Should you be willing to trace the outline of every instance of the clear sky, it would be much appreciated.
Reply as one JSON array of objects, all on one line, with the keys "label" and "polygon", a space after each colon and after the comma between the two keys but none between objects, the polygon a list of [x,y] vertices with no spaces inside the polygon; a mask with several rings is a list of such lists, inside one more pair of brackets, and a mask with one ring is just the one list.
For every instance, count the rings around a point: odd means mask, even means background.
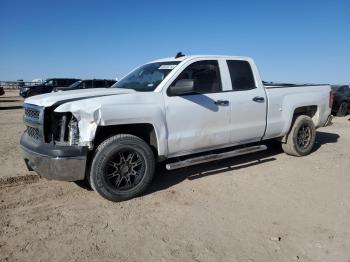
[{"label": "clear sky", "polygon": [[180,1],[155,0],[135,1],[131,0],[117,1],[84,1],[64,0],[56,1],[0,0],[0,80],[11,80],[55,77],[104,78],[120,77],[139,64],[158,58],[172,56],[181,51],[187,54],[215,54],[252,56],[257,63],[264,80],[272,81],[331,83],[350,83],[350,0],[304,0],[285,1],[281,0],[211,1]]}]

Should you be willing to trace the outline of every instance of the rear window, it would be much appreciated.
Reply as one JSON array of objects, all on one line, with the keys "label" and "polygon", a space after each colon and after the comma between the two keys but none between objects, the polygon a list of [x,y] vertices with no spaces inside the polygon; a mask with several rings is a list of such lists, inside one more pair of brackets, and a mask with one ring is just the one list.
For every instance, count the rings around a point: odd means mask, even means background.
[{"label": "rear window", "polygon": [[73,79],[69,79],[67,80],[66,81],[66,85],[68,86],[78,81],[79,80]]},{"label": "rear window", "polygon": [[70,79],[57,79],[56,81],[56,85],[65,87],[70,85],[74,83],[75,81],[76,83],[76,80]]},{"label": "rear window", "polygon": [[252,71],[250,65],[247,61],[233,60],[227,60],[227,64],[229,69],[231,80],[233,90],[236,91],[248,90],[256,88],[254,79]]}]

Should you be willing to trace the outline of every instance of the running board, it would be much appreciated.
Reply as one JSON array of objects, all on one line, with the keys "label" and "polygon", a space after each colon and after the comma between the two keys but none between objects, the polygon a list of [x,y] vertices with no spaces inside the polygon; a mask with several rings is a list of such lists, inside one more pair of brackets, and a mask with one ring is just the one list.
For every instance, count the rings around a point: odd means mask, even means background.
[{"label": "running board", "polygon": [[185,167],[194,165],[206,162],[214,161],[218,160],[237,156],[256,152],[266,150],[268,146],[264,145],[256,145],[258,146],[253,146],[242,148],[227,152],[214,154],[200,156],[192,158],[187,159],[182,161],[171,163],[166,164],[166,169],[168,170],[172,170]]}]

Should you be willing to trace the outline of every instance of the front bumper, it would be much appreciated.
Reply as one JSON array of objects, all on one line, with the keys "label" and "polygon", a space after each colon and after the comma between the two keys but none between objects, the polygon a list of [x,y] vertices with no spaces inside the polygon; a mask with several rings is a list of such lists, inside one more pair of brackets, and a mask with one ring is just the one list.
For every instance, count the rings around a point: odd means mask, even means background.
[{"label": "front bumper", "polygon": [[39,143],[30,138],[25,132],[20,141],[23,156],[28,169],[29,171],[34,171],[41,176],[51,180],[74,181],[83,180],[85,176],[86,163],[88,148],[86,147],[62,146],[58,146],[49,144]]}]

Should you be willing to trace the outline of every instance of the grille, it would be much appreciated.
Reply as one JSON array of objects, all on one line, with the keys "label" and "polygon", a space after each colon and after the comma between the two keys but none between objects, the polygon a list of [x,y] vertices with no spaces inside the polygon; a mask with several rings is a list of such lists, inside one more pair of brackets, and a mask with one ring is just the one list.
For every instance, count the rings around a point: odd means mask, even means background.
[{"label": "grille", "polygon": [[40,133],[38,128],[34,128],[34,127],[27,126],[27,127],[26,131],[29,136],[36,140],[39,140],[41,137]]},{"label": "grille", "polygon": [[28,118],[37,119],[37,120],[39,119],[40,111],[28,108],[25,108],[24,112],[26,117]]}]

